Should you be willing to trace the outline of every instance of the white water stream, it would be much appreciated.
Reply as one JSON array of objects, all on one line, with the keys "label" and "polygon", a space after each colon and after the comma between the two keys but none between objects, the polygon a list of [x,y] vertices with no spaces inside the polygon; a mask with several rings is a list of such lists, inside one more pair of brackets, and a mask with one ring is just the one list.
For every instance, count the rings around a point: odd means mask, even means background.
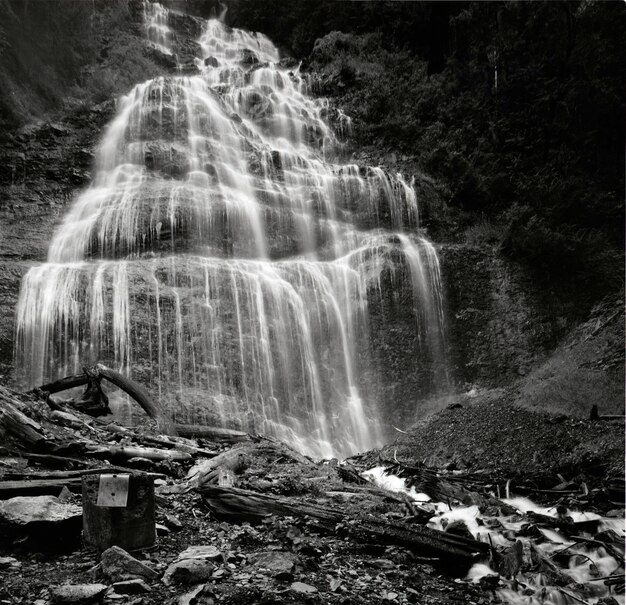
[{"label": "white water stream", "polygon": [[[559,532],[551,529],[541,529],[546,541],[534,544],[547,558],[568,546],[569,565],[561,569],[573,582],[564,589],[575,597],[567,595],[556,586],[551,586],[544,574],[536,572],[521,572],[513,579],[503,579],[496,592],[504,604],[511,605],[574,605],[581,602],[593,605],[601,598],[609,596],[609,591],[600,579],[613,574],[623,574],[624,570],[618,561],[601,546],[573,542]],[[463,521],[476,540],[497,546],[511,547],[518,538],[514,535],[527,521],[518,515],[487,518],[480,513],[478,506],[459,506],[450,508],[448,503],[432,502],[426,494],[417,493],[414,487],[407,488],[405,479],[385,473],[385,467],[377,467],[363,473],[365,478],[386,490],[405,493],[423,507],[432,511],[433,515],[428,524],[432,528],[442,530],[452,521]],[[602,517],[598,514],[575,511],[566,511],[574,522],[598,520],[598,531],[613,530],[623,538],[625,534],[625,523],[623,518]],[[501,500],[522,513],[530,511],[551,517],[557,517],[556,507],[540,507],[528,498],[517,497]],[[477,582],[483,577],[498,574],[485,561],[471,567],[466,579]],[[621,605],[626,602],[625,595],[612,592],[611,596]]]}]

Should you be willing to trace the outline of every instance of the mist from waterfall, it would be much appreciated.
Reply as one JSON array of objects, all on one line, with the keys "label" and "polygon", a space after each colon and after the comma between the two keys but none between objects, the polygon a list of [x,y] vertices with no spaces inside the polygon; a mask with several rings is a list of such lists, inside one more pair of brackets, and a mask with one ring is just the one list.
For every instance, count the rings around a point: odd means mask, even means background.
[{"label": "mist from waterfall", "polygon": [[[350,120],[325,100],[311,96],[300,70],[281,63],[277,49],[265,36],[227,27],[218,20],[209,20],[199,41],[198,75],[159,77],[139,84],[118,102],[116,115],[106,129],[97,153],[93,184],[76,199],[51,241],[47,263],[32,268],[24,278],[17,311],[16,366],[20,385],[30,387],[80,370],[82,366],[101,361],[147,385],[178,422],[220,425],[273,435],[316,457],[340,456],[374,447],[381,440],[381,410],[363,394],[359,374],[367,362],[368,312],[373,299],[383,291],[385,271],[410,280],[418,339],[435,359],[443,359],[443,309],[438,259],[433,245],[418,234],[418,204],[412,184],[379,168],[336,163]],[[146,37],[157,50],[171,54],[172,33],[167,25],[167,10],[156,3],[146,3]]]}]

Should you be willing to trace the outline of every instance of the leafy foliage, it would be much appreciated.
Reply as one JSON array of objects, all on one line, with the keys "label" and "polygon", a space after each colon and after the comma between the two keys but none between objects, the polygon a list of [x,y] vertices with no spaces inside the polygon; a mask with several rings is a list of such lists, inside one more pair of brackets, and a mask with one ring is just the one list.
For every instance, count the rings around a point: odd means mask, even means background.
[{"label": "leafy foliage", "polygon": [[0,98],[0,127],[3,134],[30,119],[47,116],[62,107],[69,97],[89,103],[98,103],[128,90],[132,85],[158,72],[158,67],[150,60],[145,47],[138,39],[141,4],[138,0],[48,0],[44,1],[22,0],[0,0],[0,77],[4,86]]},{"label": "leafy foliage", "polygon": [[[271,10],[251,0],[232,2],[232,19],[240,25],[262,30],[298,56],[306,56],[304,67],[319,75],[319,93],[333,97],[352,116],[357,144],[412,155],[420,169],[447,185],[449,202],[463,226],[484,220],[506,226],[502,240],[504,251],[533,269],[540,278],[568,282],[587,280],[596,295],[614,287],[621,272],[623,255],[624,127],[624,87],[626,11],[622,3],[593,1],[456,3],[334,3],[301,1],[283,6],[270,0]],[[320,36],[311,49],[311,36]]]}]

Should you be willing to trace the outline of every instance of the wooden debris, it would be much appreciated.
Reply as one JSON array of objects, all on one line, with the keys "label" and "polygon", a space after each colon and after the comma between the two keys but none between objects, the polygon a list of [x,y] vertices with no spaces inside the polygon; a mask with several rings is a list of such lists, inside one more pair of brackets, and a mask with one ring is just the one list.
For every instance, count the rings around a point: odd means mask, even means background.
[{"label": "wooden debris", "polygon": [[[44,392],[50,394],[85,385],[97,385],[90,388],[86,399],[81,399],[83,406],[79,410],[96,415],[101,415],[102,407],[94,404],[95,399],[100,396],[101,390],[99,386],[100,380],[104,378],[125,392],[139,404],[149,417],[157,421],[158,429],[165,434],[176,434],[173,422],[149,394],[143,386],[115,371],[98,364],[93,368],[85,368],[83,374],[66,377],[40,387],[34,392]],[[84,404],[88,400],[92,402],[88,405]]]},{"label": "wooden debris", "polygon": [[199,425],[177,424],[175,426],[176,431],[179,436],[190,438],[201,438],[216,442],[232,444],[250,440],[250,435],[244,432],[231,429]]},{"label": "wooden debris", "polygon": [[48,479],[16,480],[0,481],[0,499],[6,499],[21,496],[37,496],[48,495],[57,496],[64,486],[76,493],[79,493],[81,488],[81,477],[75,478],[52,478]]},{"label": "wooden debris", "polygon": [[0,432],[12,437],[22,444],[34,448],[40,446],[45,440],[41,426],[18,409],[17,402],[11,395],[9,391],[0,387]]},{"label": "wooden debris", "polygon": [[455,535],[420,526],[395,523],[372,517],[349,517],[341,509],[326,505],[313,504],[286,497],[258,493],[247,490],[204,485],[197,490],[207,503],[212,512],[217,518],[236,523],[246,522],[259,523],[268,515],[303,517],[310,517],[316,529],[332,533],[344,533],[361,542],[402,546],[421,556],[436,558],[443,564],[469,565],[480,555],[485,555],[489,548],[486,544]]},{"label": "wooden debris", "polygon": [[170,450],[151,448],[127,446],[108,446],[93,444],[89,444],[85,446],[87,452],[96,457],[109,458],[122,458],[129,459],[138,457],[158,461],[164,460],[179,461],[191,460],[192,456],[188,453]]}]

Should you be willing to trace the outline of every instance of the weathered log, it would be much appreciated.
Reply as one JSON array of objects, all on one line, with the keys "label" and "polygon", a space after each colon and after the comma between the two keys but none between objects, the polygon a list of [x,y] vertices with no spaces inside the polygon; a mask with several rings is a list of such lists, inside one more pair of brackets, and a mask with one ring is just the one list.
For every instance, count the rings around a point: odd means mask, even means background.
[{"label": "weathered log", "polygon": [[84,373],[76,375],[68,376],[43,385],[33,390],[36,391],[46,392],[52,394],[81,386],[86,386],[89,382],[89,376]]},{"label": "weathered log", "polygon": [[104,378],[125,392],[139,404],[149,417],[157,421],[158,429],[165,434],[175,435],[176,431],[173,422],[161,408],[150,396],[144,387],[132,380],[113,370],[98,364],[95,368],[88,370],[79,375],[69,376],[41,386],[34,390],[50,393],[54,393],[92,383],[100,378]]},{"label": "weathered log", "polygon": [[237,523],[244,522],[260,522],[269,514],[280,516],[308,517],[314,521],[315,528],[330,533],[346,534],[356,540],[367,543],[378,543],[401,546],[407,548],[419,556],[439,559],[441,565],[465,568],[481,555],[485,557],[489,549],[487,544],[456,535],[425,527],[391,522],[369,516],[352,516],[345,514],[342,509],[325,504],[321,505],[301,501],[290,498],[253,492],[248,490],[204,485],[197,489],[217,518]]},{"label": "weathered log", "polygon": [[147,435],[140,435],[130,429],[113,424],[108,424],[103,428],[109,432],[129,438],[136,443],[150,447],[157,446],[169,449],[173,449],[196,456],[209,457],[215,456],[219,453],[213,451],[200,448],[195,445],[189,440],[178,437],[162,437]]},{"label": "weathered log", "polygon": [[106,458],[123,458],[128,459],[138,457],[158,461],[166,460],[175,461],[186,461],[192,458],[190,454],[173,450],[167,450],[152,448],[125,446],[102,446],[93,444],[89,444],[84,447],[92,456]]},{"label": "weathered log", "polygon": [[15,439],[22,444],[31,447],[37,447],[46,441],[42,431],[41,426],[36,422],[21,412],[16,406],[10,395],[5,389],[0,389],[0,432],[7,434]]},{"label": "weathered log", "polygon": [[205,484],[219,484],[220,472],[225,473],[231,472],[234,476],[244,470],[248,464],[245,449],[231,449],[216,456],[209,460],[202,460],[191,468],[187,475],[188,487],[199,487]]},{"label": "weathered log", "polygon": [[157,421],[157,426],[162,433],[166,434],[177,435],[176,430],[172,421],[150,396],[146,389],[139,384],[117,372],[104,367],[98,364],[97,369],[101,375],[113,384],[124,391],[138,403],[150,417]]},{"label": "weathered log", "polygon": [[[121,473],[132,473],[137,471],[121,466],[108,465],[107,467],[91,468],[78,470],[58,471],[44,471],[34,470],[28,473],[18,473],[14,472],[6,473],[3,477],[6,481],[29,480],[48,480],[81,478],[82,476],[94,474]],[[155,478],[164,478],[166,475],[159,473],[142,473]]]},{"label": "weathered log", "polygon": [[20,452],[15,454],[15,455],[45,466],[51,468],[83,467],[88,466],[91,462],[65,456],[59,456],[44,454],[38,454],[27,452]]},{"label": "weathered log", "polygon": [[67,487],[72,492],[79,493],[81,489],[81,477],[74,478],[62,478],[9,481],[0,481],[0,499],[7,499],[19,496],[32,496],[51,495],[58,496],[63,487]]},{"label": "weathered log", "polygon": [[571,539],[578,543],[582,543],[589,544],[595,546],[600,546],[604,547],[607,552],[616,559],[624,566],[625,558],[623,552],[621,552],[612,544],[608,541],[605,541],[597,539],[592,539],[581,536],[571,536]]},{"label": "weathered log", "polygon": [[182,424],[176,424],[175,428],[179,436],[190,438],[202,438],[213,441],[232,444],[249,440],[251,436],[247,433],[231,429],[209,426]]}]

